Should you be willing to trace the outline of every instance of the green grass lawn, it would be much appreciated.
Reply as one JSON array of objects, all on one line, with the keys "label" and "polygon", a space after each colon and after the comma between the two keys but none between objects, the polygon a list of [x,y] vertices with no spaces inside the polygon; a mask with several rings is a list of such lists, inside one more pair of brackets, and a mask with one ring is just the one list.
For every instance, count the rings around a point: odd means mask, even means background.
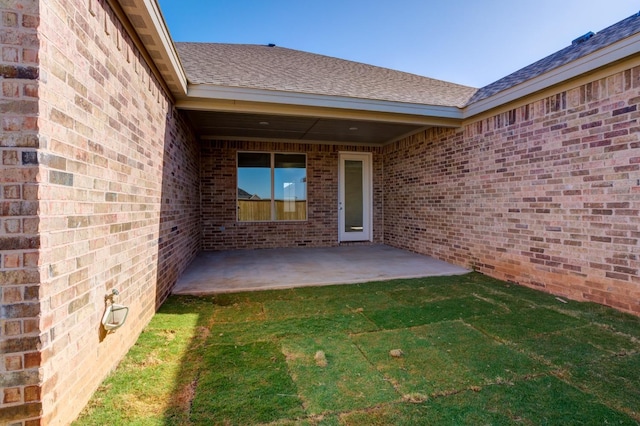
[{"label": "green grass lawn", "polygon": [[[473,273],[462,276],[401,280],[349,285],[220,295],[211,297],[173,296],[164,304],[116,371],[105,381],[77,421],[76,425],[366,425],[615,425],[640,425],[640,319],[592,303],[563,302],[556,297]],[[317,360],[321,350],[326,362]]]}]

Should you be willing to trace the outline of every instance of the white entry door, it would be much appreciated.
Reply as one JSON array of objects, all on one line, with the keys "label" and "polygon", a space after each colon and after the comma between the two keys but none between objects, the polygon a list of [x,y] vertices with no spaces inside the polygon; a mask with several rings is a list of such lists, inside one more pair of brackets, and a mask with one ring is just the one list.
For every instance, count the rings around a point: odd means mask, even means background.
[{"label": "white entry door", "polygon": [[372,241],[372,170],[370,153],[339,153],[339,200],[338,204],[339,218],[339,241]]}]

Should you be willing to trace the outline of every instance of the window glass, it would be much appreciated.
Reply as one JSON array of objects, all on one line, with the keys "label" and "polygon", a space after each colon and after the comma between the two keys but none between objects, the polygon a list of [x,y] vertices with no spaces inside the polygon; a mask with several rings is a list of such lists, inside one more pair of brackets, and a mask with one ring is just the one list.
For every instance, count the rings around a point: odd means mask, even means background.
[{"label": "window glass", "polygon": [[306,155],[302,154],[239,153],[237,176],[238,182],[237,193],[238,221],[299,220],[307,220],[306,175]]},{"label": "window glass", "polygon": [[260,153],[238,153],[238,185],[237,189],[238,207],[238,221],[262,221],[271,220],[271,158],[270,154]]},{"label": "window glass", "polygon": [[274,193],[276,220],[306,220],[306,160],[305,155],[295,154],[275,154],[274,169]]},{"label": "window glass", "polygon": [[345,180],[344,184],[345,198],[345,232],[362,232],[363,228],[363,212],[364,208],[363,189],[363,161],[359,161],[345,160],[344,168]]}]

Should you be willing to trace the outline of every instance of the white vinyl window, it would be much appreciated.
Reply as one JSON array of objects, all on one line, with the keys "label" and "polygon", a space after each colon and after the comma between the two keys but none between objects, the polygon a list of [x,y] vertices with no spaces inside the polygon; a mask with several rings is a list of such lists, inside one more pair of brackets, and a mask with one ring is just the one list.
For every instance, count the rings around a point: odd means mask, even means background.
[{"label": "white vinyl window", "polygon": [[306,158],[306,154],[269,153],[251,152],[239,152],[237,163],[237,220],[243,222],[268,221],[302,221],[307,219]]}]

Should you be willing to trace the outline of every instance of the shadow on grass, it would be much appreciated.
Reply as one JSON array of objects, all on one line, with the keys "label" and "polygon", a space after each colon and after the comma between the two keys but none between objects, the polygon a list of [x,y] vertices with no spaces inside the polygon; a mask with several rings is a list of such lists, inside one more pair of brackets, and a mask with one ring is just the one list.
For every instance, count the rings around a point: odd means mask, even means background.
[{"label": "shadow on grass", "polygon": [[[637,424],[640,419],[640,319],[587,303],[561,303],[552,296],[473,274],[464,276],[392,281],[341,286],[230,294],[206,298],[170,296],[115,373],[102,386],[77,424],[240,425],[507,424]],[[401,349],[401,356],[391,356],[391,349]],[[320,350],[324,356],[321,364],[315,356]]]}]

